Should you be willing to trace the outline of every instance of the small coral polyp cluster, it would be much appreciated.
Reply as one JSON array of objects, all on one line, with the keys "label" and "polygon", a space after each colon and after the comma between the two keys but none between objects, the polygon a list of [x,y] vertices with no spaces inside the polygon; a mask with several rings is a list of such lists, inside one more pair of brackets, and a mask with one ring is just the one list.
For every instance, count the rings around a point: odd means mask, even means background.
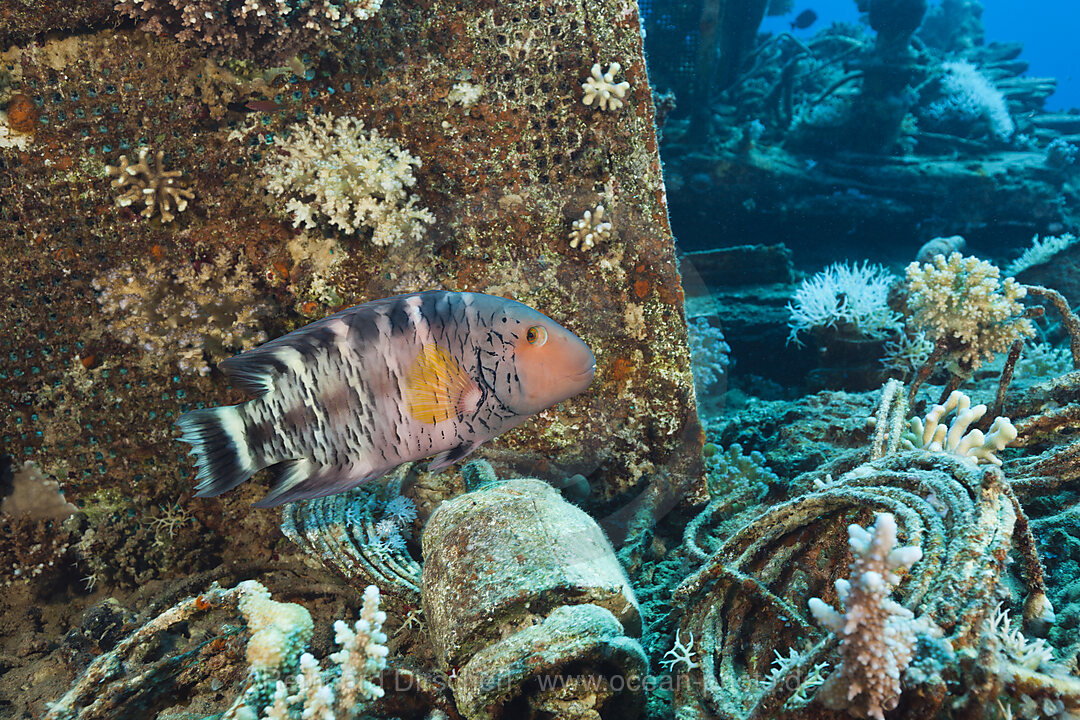
[{"label": "small coral polyp cluster", "polygon": [[194,195],[193,191],[178,183],[183,173],[175,170],[166,171],[163,164],[164,152],[160,150],[155,154],[155,161],[153,167],[146,161],[151,149],[145,147],[140,150],[137,163],[130,163],[125,155],[120,156],[120,166],[106,166],[106,173],[117,178],[111,182],[113,187],[124,191],[116,198],[116,205],[123,207],[142,204],[141,216],[151,218],[156,212],[164,223],[168,223],[175,219],[175,213],[184,211]]},{"label": "small coral polyp cluster", "polygon": [[209,371],[208,361],[215,362],[266,341],[267,335],[262,327],[263,319],[270,314],[270,305],[258,295],[246,260],[223,248],[212,261],[174,267],[166,262],[154,262],[139,270],[130,266],[111,271],[93,281],[102,312],[109,317],[109,331],[127,344],[138,347],[146,352],[148,358],[176,358],[182,371],[206,375]]},{"label": "small coral polyp cluster", "polygon": [[591,249],[601,242],[610,239],[613,226],[611,222],[604,219],[605,209],[603,205],[598,205],[592,210],[585,210],[581,219],[572,222],[572,230],[569,236],[570,240],[570,247],[584,251]]},{"label": "small coral polyp cluster", "polygon": [[379,11],[383,0],[228,0],[224,2],[209,0],[121,0],[115,8],[136,20],[140,29],[152,33],[173,37],[180,42],[195,44],[211,54],[267,61],[282,61],[296,54],[322,47],[327,39],[341,34],[355,23],[369,19]]},{"label": "small coral polyp cluster", "polygon": [[600,63],[595,63],[591,69],[590,77],[582,85],[584,92],[582,103],[588,106],[595,104],[600,110],[618,110],[623,106],[626,95],[630,88],[630,83],[626,81],[615,83],[615,76],[622,70],[618,62],[610,64],[606,73],[602,72]]},{"label": "small coral polyp cluster", "polygon": [[426,226],[435,220],[427,208],[417,207],[418,198],[406,190],[416,184],[412,168],[420,166],[421,162],[391,139],[383,137],[376,130],[366,131],[362,120],[346,116],[334,118],[321,115],[293,128],[291,136],[279,145],[280,156],[266,163],[263,169],[267,189],[272,195],[289,197],[284,207],[293,215],[294,225],[313,229],[321,223],[347,234],[356,234],[367,229],[372,230],[371,243],[381,246],[396,245],[408,239],[421,240]]}]

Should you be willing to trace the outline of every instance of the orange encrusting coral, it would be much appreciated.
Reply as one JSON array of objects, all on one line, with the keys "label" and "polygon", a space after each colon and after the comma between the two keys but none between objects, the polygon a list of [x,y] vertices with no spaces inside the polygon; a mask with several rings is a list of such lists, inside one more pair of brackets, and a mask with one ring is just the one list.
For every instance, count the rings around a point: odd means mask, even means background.
[{"label": "orange encrusting coral", "polygon": [[613,362],[611,369],[611,378],[614,383],[621,383],[628,375],[634,371],[634,366],[628,358],[620,357]]},{"label": "orange encrusting coral", "polygon": [[273,262],[272,267],[273,273],[279,278],[284,281],[288,281],[290,278],[290,270],[289,265],[284,261],[281,260]]},{"label": "orange encrusting coral", "polygon": [[11,129],[24,134],[31,134],[37,129],[39,114],[31,98],[22,93],[17,93],[9,100],[6,110],[8,118],[7,124]]}]

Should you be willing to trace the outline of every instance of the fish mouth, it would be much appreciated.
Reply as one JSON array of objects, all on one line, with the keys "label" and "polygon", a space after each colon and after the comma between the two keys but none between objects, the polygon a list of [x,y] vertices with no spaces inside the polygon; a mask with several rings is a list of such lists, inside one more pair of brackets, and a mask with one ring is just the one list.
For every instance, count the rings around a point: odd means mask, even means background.
[{"label": "fish mouth", "polygon": [[570,376],[569,379],[573,381],[586,381],[591,382],[591,381],[595,375],[595,363],[585,370],[576,374]]}]

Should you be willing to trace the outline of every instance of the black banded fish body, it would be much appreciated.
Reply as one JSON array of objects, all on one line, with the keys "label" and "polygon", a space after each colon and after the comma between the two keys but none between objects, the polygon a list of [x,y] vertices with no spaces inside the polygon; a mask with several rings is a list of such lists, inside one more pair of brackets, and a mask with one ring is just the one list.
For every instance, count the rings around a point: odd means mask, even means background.
[{"label": "black banded fish body", "polygon": [[192,410],[176,421],[197,460],[197,496],[213,497],[232,489],[265,467],[275,478],[273,489],[256,507],[269,507],[293,500],[330,495],[379,477],[402,463],[435,455],[428,470],[438,471],[467,456],[483,442],[527,420],[531,416],[585,390],[593,379],[595,358],[585,343],[570,331],[525,304],[480,293],[433,291],[386,298],[349,308],[220,363],[220,370],[257,397],[240,405]]}]

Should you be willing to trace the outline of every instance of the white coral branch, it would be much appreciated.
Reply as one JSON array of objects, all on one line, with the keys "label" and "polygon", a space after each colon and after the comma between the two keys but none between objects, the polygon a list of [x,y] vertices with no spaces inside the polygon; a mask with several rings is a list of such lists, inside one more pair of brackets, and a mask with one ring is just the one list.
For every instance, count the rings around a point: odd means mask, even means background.
[{"label": "white coral branch", "polygon": [[836,610],[819,598],[810,598],[809,607],[816,621],[839,635],[841,664],[826,680],[816,697],[832,709],[848,709],[851,713],[883,720],[883,712],[896,706],[901,692],[901,676],[912,660],[917,631],[930,629],[928,621],[915,619],[913,613],[888,597],[900,580],[898,573],[908,569],[922,557],[922,550],[917,546],[896,547],[896,523],[892,514],[882,513],[869,531],[856,524],[849,525],[849,543],[854,555],[849,579],[836,579],[835,586],[844,611]]},{"label": "white coral branch", "polygon": [[[991,463],[1001,466],[1002,462],[994,453],[1002,450],[1017,437],[1018,432],[1009,419],[1000,416],[995,418],[986,436],[978,429],[968,429],[972,424],[978,422],[986,413],[987,407],[982,404],[972,406],[970,397],[959,391],[953,391],[944,403],[933,406],[924,419],[912,418],[909,422],[909,432],[905,433],[902,444],[907,449],[922,448],[932,452],[945,452],[956,455],[974,464]],[[947,426],[942,420],[951,412],[955,415]]]},{"label": "white coral branch", "polygon": [[138,162],[131,164],[125,154],[119,157],[120,166],[106,166],[107,175],[117,177],[111,183],[113,187],[125,191],[117,197],[116,204],[122,208],[141,202],[144,207],[140,214],[148,219],[156,212],[160,215],[162,222],[168,223],[175,219],[175,212],[184,212],[195,193],[186,187],[178,184],[182,176],[182,171],[165,171],[163,164],[164,151],[159,150],[156,154],[153,168],[147,161],[147,156],[150,152],[150,148],[144,147],[139,150]]},{"label": "white coral branch", "polygon": [[591,76],[582,86],[584,93],[582,101],[586,106],[591,106],[594,102],[602,110],[617,110],[623,106],[623,100],[630,87],[630,83],[625,81],[615,84],[614,79],[621,69],[620,64],[616,62],[610,64],[606,73],[602,73],[600,63],[594,64],[591,69]]},{"label": "white coral branch", "polygon": [[603,205],[597,205],[594,210],[585,210],[581,219],[572,222],[572,230],[569,236],[571,248],[578,249],[585,251],[594,247],[600,242],[610,238],[613,226],[611,222],[604,219],[605,209]]}]

